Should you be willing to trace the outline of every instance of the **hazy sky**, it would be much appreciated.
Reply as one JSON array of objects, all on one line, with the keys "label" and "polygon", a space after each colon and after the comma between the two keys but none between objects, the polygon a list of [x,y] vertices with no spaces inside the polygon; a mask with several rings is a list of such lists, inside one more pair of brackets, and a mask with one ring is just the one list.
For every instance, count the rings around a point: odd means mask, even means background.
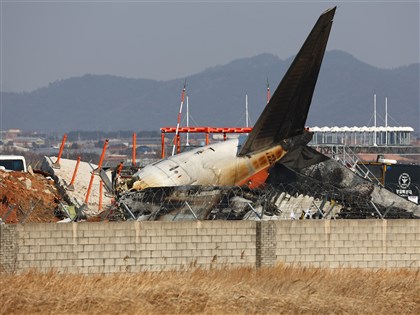
[{"label": "hazy sky", "polygon": [[285,59],[296,53],[320,14],[329,7],[338,6],[332,31],[327,50],[337,49],[345,51],[365,62],[378,67],[391,68],[419,62],[419,1],[229,1],[1,1],[1,53],[0,82],[3,89],[17,91],[30,91],[60,79],[87,74],[109,74],[134,78],[148,78],[162,80],[182,78],[201,71],[208,67],[224,64],[238,58],[248,57],[267,52]]}]

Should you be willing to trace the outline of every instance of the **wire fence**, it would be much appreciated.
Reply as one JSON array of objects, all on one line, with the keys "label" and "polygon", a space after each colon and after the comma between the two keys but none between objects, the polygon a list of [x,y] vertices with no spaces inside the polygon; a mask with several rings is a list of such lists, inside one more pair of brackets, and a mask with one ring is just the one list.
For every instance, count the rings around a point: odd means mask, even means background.
[{"label": "wire fence", "polygon": [[[377,218],[415,218],[412,214],[401,209],[380,207],[372,203],[370,195],[362,193],[357,194],[351,189],[339,189],[333,186],[320,183],[298,183],[268,186],[258,189],[250,189],[246,187],[192,186],[150,188],[140,191],[128,192],[121,196],[115,206],[102,214],[101,218],[105,220],[164,220],[168,221],[177,220],[268,220],[291,219],[354,219]],[[419,186],[414,186],[418,192]]]}]

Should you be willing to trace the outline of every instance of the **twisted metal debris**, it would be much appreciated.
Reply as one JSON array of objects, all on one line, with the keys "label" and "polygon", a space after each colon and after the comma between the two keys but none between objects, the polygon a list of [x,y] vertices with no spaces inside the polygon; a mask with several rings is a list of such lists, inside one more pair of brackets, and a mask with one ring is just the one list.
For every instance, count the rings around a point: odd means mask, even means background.
[{"label": "twisted metal debris", "polygon": [[376,218],[415,218],[412,214],[393,207],[384,208],[374,204],[367,194],[359,194],[334,187],[334,186],[315,182],[315,183],[302,183],[282,184],[274,186],[267,185],[261,189],[249,189],[248,187],[188,186],[147,188],[141,191],[127,192],[120,197],[115,207],[102,214],[101,218],[109,220],[162,220],[166,221],[181,220],[268,220],[291,219],[353,219]]}]

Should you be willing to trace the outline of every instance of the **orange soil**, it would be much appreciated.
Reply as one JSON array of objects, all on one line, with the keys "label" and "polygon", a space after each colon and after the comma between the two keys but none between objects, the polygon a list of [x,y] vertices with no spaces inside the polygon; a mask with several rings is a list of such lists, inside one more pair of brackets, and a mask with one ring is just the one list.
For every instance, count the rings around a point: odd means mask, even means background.
[{"label": "orange soil", "polygon": [[40,174],[36,174],[16,172],[10,172],[0,171],[0,217],[6,223],[57,222],[59,220],[54,214],[54,209],[56,208],[61,197],[55,187],[54,181]]}]

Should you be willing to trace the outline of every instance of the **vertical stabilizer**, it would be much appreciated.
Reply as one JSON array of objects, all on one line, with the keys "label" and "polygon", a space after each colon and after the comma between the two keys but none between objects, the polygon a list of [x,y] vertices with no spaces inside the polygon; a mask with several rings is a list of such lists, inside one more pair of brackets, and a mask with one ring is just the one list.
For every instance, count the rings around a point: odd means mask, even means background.
[{"label": "vertical stabilizer", "polygon": [[311,101],[328,40],[336,7],[326,11],[321,15],[274,93],[244,144],[238,156],[242,156],[255,151],[263,150],[278,144],[283,140],[303,133]]}]

